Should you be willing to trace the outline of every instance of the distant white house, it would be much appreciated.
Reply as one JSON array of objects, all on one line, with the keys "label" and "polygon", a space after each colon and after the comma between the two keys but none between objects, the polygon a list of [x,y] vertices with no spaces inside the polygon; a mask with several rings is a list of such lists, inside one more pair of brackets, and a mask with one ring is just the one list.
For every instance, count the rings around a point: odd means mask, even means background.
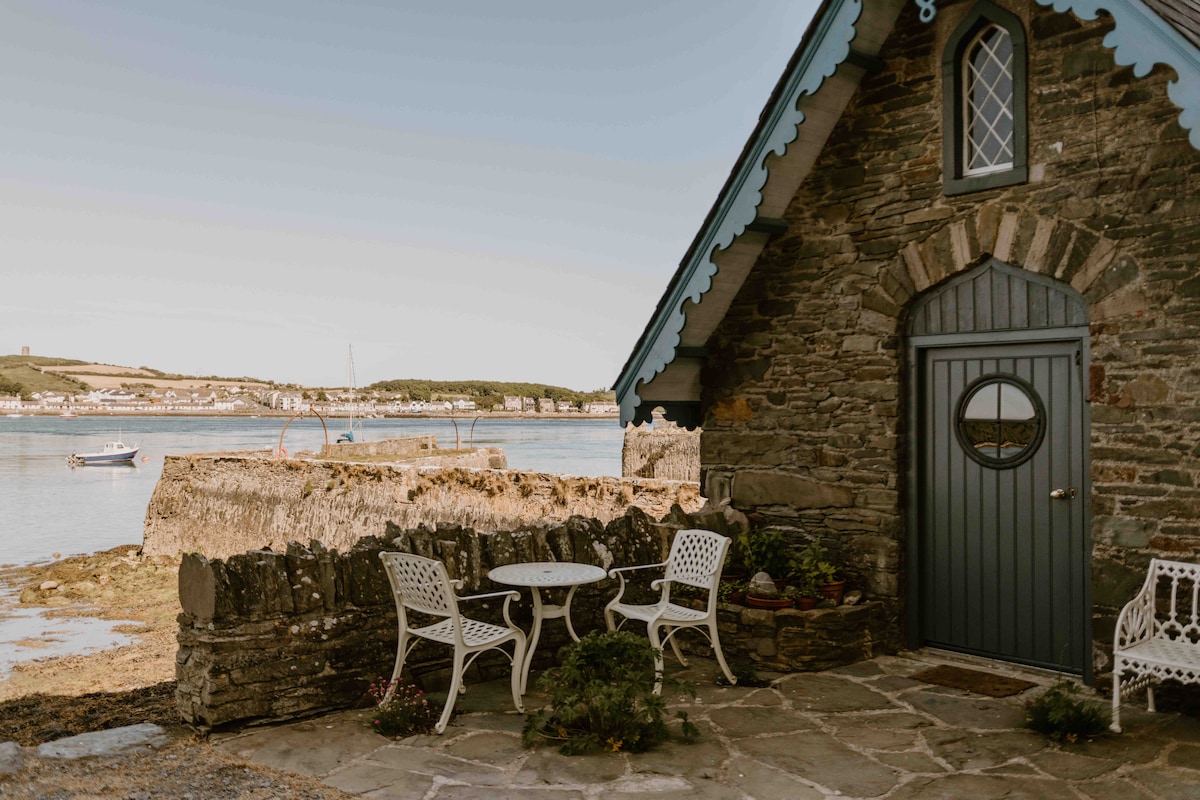
[{"label": "distant white house", "polygon": [[584,404],[583,409],[584,413],[597,414],[612,414],[619,413],[620,408],[618,404],[610,402],[593,402]]},{"label": "distant white house", "polygon": [[77,398],[80,403],[109,405],[120,404],[127,405],[136,402],[136,393],[118,389],[98,389]]},{"label": "distant white house", "polygon": [[504,396],[503,401],[503,411],[516,411],[518,412],[523,410],[523,405],[522,398],[514,396]]},{"label": "distant white house", "polygon": [[302,393],[279,393],[277,408],[284,411],[289,411],[299,413],[307,412],[311,409],[311,405],[309,401],[303,398]]},{"label": "distant white house", "polygon": [[213,403],[214,410],[230,412],[244,412],[256,407],[258,405],[242,398],[225,396],[220,398]]},{"label": "distant white house", "polygon": [[10,410],[22,408],[22,399],[18,396],[0,396],[0,409],[6,409]]},{"label": "distant white house", "polygon": [[555,411],[554,401],[549,398],[537,398],[536,405],[538,413],[551,413]]},{"label": "distant white house", "polygon": [[452,401],[453,408],[454,410],[463,411],[467,411],[476,410],[477,406],[475,401],[462,398]]}]

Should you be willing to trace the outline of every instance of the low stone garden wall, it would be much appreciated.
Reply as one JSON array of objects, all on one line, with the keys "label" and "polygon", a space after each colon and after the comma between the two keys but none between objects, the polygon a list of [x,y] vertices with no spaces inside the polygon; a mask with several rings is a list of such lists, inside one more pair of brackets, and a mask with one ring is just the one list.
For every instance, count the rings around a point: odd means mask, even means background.
[{"label": "low stone garden wall", "polygon": [[[383,536],[363,538],[343,555],[314,541],[307,547],[292,543],[285,552],[253,551],[220,560],[189,553],[181,562],[177,701],[184,720],[202,729],[283,719],[366,704],[368,684],[392,674],[397,637],[395,608],[378,553],[386,549],[412,552],[445,561],[451,576],[464,580],[463,595],[497,589],[485,576],[493,566],[524,561],[577,561],[609,567],[664,561],[675,530],[700,527],[733,535],[743,518],[731,511],[706,509],[691,515],[678,510],[658,521],[634,507],[607,524],[577,516],[548,529],[482,533],[461,526],[402,530],[389,522]],[[846,664],[898,649],[898,621],[888,618],[880,602],[813,611],[766,611],[723,604],[720,612],[721,640],[727,656],[780,670],[813,670]],[[604,628],[603,607],[616,589],[610,580],[578,588],[572,606],[572,619],[579,634]],[[445,686],[450,650],[423,642],[415,648],[406,667],[427,690]],[[547,621],[533,663],[535,671],[550,665],[558,648],[569,642],[562,621]],[[509,661],[497,652],[479,658],[467,682],[503,676]],[[484,601],[470,606],[471,615],[500,622],[501,602]],[[528,591],[514,610],[514,620],[528,630],[532,613]],[[684,631],[679,641],[685,651],[708,651],[702,636]]]}]

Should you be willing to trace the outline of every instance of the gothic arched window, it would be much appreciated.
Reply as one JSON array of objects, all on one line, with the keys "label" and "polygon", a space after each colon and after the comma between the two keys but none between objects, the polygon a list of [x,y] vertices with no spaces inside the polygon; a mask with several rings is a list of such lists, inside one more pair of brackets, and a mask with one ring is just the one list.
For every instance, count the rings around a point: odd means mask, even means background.
[{"label": "gothic arched window", "polygon": [[1025,92],[1025,38],[1023,29],[1017,17],[984,0],[972,9],[951,35],[943,55],[944,117],[944,191],[950,195],[1021,183],[1027,180],[1027,140]]}]

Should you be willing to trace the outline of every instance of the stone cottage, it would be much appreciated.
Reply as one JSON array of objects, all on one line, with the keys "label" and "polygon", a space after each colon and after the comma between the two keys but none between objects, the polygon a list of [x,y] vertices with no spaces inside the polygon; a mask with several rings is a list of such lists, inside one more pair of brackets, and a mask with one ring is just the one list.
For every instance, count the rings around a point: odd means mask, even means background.
[{"label": "stone cottage", "polygon": [[1114,614],[1142,583],[1150,556],[1200,559],[1200,128],[1200,11],[1178,0],[825,0],[780,80],[755,129],[617,381],[623,422],[647,420],[655,409],[690,427],[701,426],[701,484],[711,501],[728,501],[760,523],[785,527],[799,542],[818,537],[837,554],[853,581],[874,596],[894,600],[895,624],[909,642],[1091,676],[1108,668]]}]

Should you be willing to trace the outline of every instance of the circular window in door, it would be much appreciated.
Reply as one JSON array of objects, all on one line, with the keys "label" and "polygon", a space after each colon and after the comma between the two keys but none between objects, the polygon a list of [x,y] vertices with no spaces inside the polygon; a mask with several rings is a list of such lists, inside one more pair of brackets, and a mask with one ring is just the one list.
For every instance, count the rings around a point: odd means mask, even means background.
[{"label": "circular window in door", "polygon": [[1000,469],[1016,467],[1032,457],[1040,445],[1045,433],[1045,411],[1040,397],[1029,383],[1013,375],[992,374],[977,379],[967,387],[959,401],[956,416],[956,432],[961,445],[972,459],[988,467]]}]

